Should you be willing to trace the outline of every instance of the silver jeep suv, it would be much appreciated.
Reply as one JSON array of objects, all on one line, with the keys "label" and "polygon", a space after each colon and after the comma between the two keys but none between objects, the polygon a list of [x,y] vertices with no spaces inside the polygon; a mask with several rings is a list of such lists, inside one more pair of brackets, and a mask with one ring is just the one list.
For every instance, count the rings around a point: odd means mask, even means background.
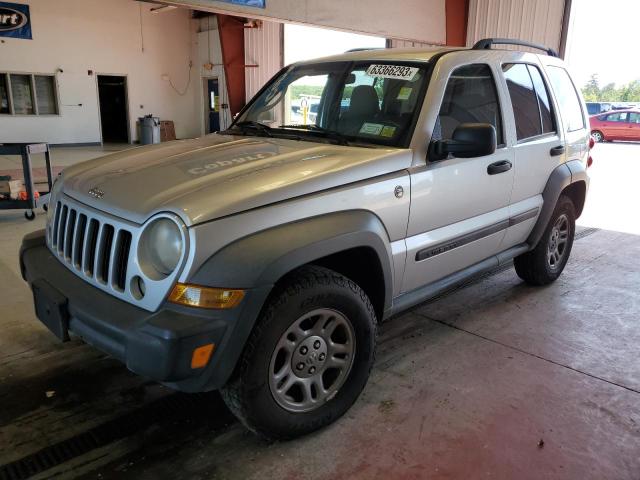
[{"label": "silver jeep suv", "polygon": [[529,284],[542,285],[555,281],[565,267],[572,247],[576,218],[581,215],[587,190],[590,141],[585,105],[561,60],[550,50],[537,54],[491,48],[494,44],[519,42],[488,38],[470,49],[359,51],[285,67],[251,100],[226,132],[122,152],[67,168],[54,184],[46,229],[24,238],[20,256],[22,274],[33,290],[37,316],[63,341],[72,333],[123,362],[132,371],[186,392],[220,389],[229,407],[248,428],[269,438],[291,438],[319,428],[337,419],[352,405],[364,387],[373,364],[378,323],[471,276],[513,260],[517,274]]}]

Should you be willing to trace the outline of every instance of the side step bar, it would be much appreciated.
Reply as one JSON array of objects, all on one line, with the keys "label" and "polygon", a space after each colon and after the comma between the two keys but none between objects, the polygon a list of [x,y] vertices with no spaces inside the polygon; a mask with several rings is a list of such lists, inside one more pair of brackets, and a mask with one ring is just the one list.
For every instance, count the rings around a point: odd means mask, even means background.
[{"label": "side step bar", "polygon": [[454,273],[437,281],[401,295],[393,299],[391,308],[384,315],[385,319],[410,308],[438,295],[452,287],[457,285],[472,277],[477,276],[510,261],[514,258],[532,249],[529,244],[523,243],[498,254],[488,258],[467,268]]}]

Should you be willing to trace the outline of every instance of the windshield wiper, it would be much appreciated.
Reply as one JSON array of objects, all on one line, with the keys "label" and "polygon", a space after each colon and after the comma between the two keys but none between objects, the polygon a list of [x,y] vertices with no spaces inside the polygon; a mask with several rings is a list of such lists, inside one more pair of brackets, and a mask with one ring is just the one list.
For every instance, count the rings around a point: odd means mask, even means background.
[{"label": "windshield wiper", "polygon": [[234,124],[233,127],[238,127],[242,130],[249,128],[260,131],[270,137],[273,137],[273,134],[271,132],[272,128],[267,125],[261,123],[256,121],[249,120],[245,120]]},{"label": "windshield wiper", "polygon": [[342,145],[350,145],[350,142],[347,137],[339,132],[321,127],[314,124],[294,124],[290,125],[280,125],[279,128],[286,129],[297,129],[310,131],[324,135],[327,138],[334,140]]}]

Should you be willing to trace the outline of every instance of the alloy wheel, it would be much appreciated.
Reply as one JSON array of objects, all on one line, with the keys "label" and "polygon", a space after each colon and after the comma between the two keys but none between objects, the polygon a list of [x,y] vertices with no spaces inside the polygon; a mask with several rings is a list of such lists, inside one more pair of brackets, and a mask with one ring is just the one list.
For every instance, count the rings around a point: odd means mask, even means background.
[{"label": "alloy wheel", "polygon": [[278,342],[272,355],[269,368],[269,385],[273,397],[280,406],[289,412],[308,412],[317,409],[335,396],[348,376],[355,356],[355,337],[352,325],[345,315],[335,310],[323,308],[311,311],[300,317],[287,329]]}]

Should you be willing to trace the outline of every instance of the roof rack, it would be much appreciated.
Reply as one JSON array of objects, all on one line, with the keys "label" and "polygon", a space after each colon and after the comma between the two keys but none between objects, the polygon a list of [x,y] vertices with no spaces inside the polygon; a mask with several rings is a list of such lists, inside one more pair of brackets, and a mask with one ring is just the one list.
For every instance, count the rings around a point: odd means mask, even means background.
[{"label": "roof rack", "polygon": [[355,48],[347,50],[345,53],[349,53],[365,51],[378,50],[383,50],[386,48],[376,47],[362,47],[358,48]]},{"label": "roof rack", "polygon": [[541,50],[547,53],[547,55],[554,57],[558,57],[558,53],[554,49],[538,44],[515,39],[499,38],[487,38],[480,40],[473,45],[472,49],[477,50],[491,49],[491,45],[514,45],[523,46],[536,49]]}]

